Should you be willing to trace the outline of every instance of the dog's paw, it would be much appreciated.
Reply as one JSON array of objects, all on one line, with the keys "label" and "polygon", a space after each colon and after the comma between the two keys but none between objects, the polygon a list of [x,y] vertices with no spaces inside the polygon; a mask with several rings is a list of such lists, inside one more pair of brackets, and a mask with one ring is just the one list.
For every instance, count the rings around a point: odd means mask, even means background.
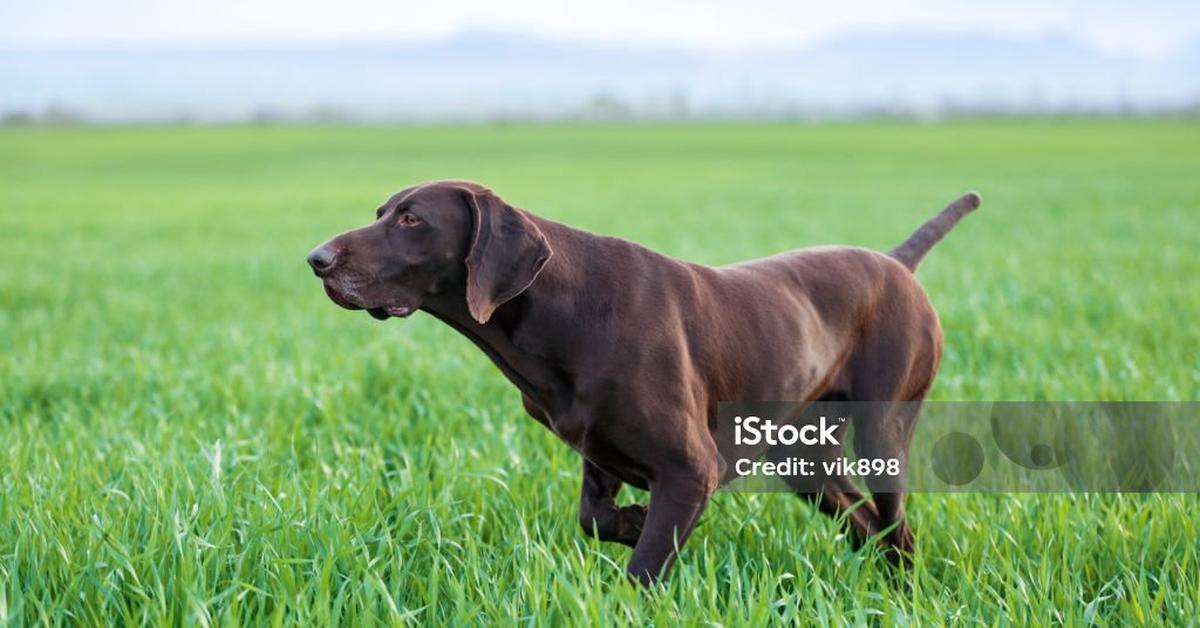
[{"label": "dog's paw", "polygon": [[640,537],[645,521],[647,510],[646,506],[639,504],[634,504],[621,507],[618,510],[619,534],[616,540],[631,547],[635,545]]}]

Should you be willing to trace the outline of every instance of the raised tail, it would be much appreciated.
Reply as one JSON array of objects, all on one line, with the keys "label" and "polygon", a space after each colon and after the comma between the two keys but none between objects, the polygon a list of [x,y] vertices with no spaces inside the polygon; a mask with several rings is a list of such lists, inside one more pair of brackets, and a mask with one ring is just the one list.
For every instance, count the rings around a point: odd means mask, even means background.
[{"label": "raised tail", "polygon": [[915,270],[928,251],[939,241],[967,214],[979,207],[982,198],[975,192],[969,192],[948,205],[945,209],[919,227],[909,238],[887,253],[911,270]]}]

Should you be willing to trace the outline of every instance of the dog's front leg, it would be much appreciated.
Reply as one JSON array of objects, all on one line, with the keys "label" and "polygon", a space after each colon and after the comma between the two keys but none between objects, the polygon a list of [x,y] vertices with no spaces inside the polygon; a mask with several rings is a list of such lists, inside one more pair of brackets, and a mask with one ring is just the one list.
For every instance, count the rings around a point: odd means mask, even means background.
[{"label": "dog's front leg", "polygon": [[662,475],[650,485],[651,494],[647,519],[628,566],[629,575],[644,584],[652,584],[668,571],[714,491],[718,481],[716,466],[682,470]]},{"label": "dog's front leg", "polygon": [[602,541],[615,541],[634,548],[641,534],[646,515],[646,508],[641,505],[633,505],[618,507],[615,502],[615,498],[622,485],[622,481],[584,458],[582,484],[579,517],[584,531]]}]

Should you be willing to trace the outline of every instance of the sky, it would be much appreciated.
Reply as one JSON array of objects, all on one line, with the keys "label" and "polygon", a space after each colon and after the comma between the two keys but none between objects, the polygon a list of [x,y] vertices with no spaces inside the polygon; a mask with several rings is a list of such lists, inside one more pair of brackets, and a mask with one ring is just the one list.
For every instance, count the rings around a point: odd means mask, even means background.
[{"label": "sky", "polygon": [[849,32],[909,30],[948,32],[985,32],[1015,36],[1066,35],[1112,53],[1150,58],[1160,57],[1200,39],[1200,0],[959,0],[862,0],[832,3],[779,0],[613,0],[578,2],[555,0],[337,0],[1,0],[0,5],[0,49],[115,47],[136,48],[333,43],[369,40],[438,39],[465,30],[489,30],[525,33],[566,40],[702,49],[755,49],[792,47]]}]

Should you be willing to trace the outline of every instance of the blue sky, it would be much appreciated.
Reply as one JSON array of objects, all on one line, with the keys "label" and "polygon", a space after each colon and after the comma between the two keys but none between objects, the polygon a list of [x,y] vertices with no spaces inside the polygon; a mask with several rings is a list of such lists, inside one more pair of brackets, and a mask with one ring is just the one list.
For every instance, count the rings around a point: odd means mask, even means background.
[{"label": "blue sky", "polygon": [[549,0],[443,0],[415,2],[400,0],[341,0],[336,2],[304,0],[5,0],[0,3],[0,48],[209,46],[231,44],[317,43],[374,39],[435,39],[469,28],[524,32],[564,39],[702,48],[739,49],[793,46],[846,32],[887,30],[986,31],[1009,35],[1062,34],[1081,40],[1110,52],[1148,57],[1160,56],[1200,38],[1200,0],[1086,1],[981,0],[953,2],[945,0],[865,0],[835,3],[776,0],[746,0],[738,3],[703,0],[568,2]]}]

